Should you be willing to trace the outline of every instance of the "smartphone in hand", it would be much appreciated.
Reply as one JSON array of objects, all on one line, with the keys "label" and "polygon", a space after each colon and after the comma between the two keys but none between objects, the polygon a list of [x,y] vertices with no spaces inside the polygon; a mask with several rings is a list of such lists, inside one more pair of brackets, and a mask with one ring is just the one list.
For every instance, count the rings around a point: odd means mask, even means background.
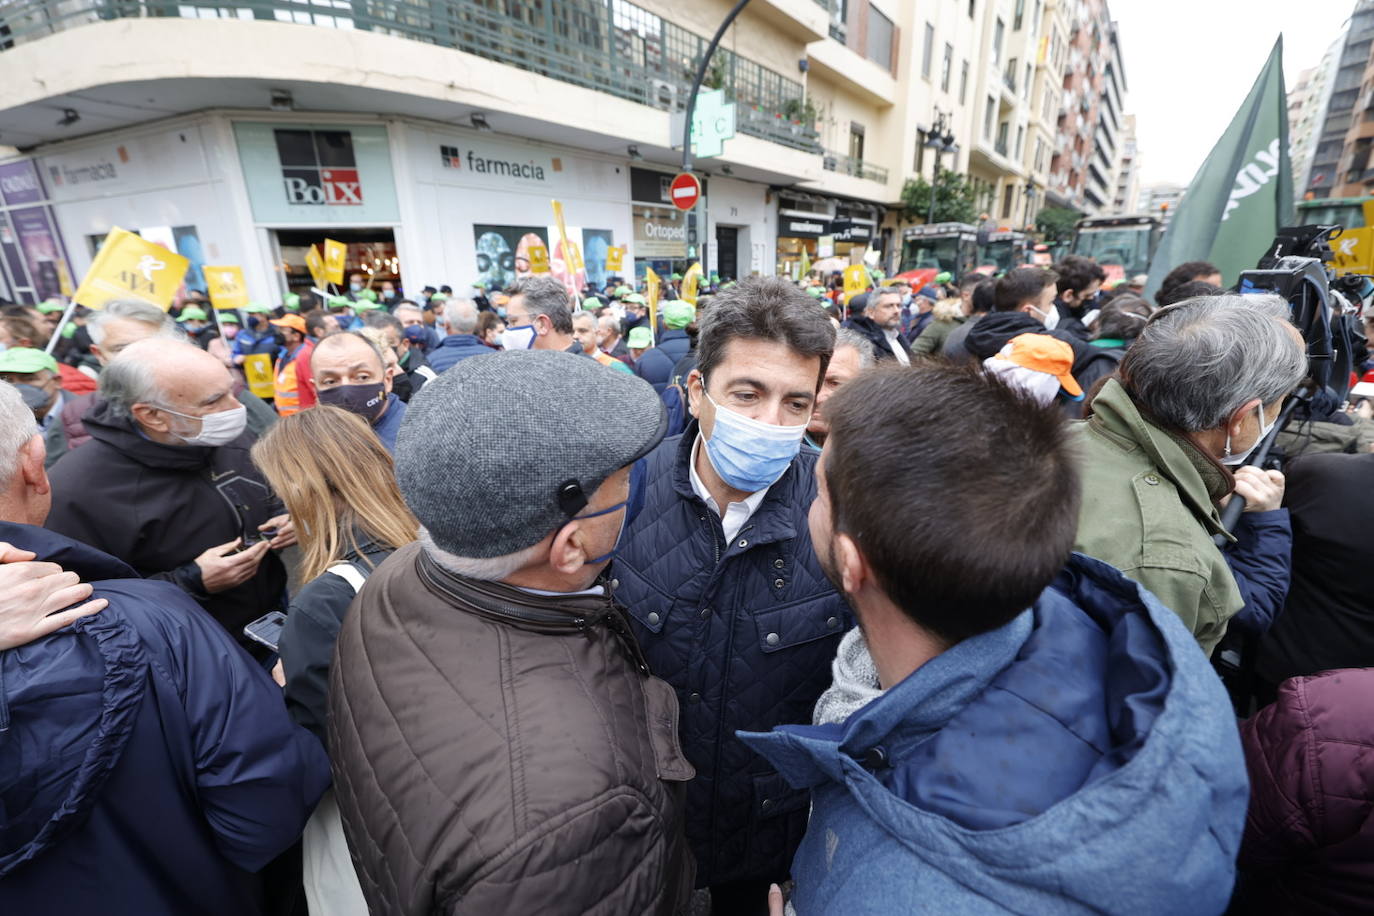
[{"label": "smartphone in hand", "polygon": [[243,632],[245,636],[275,652],[278,650],[278,642],[286,620],[286,615],[279,611],[272,611],[245,626]]}]

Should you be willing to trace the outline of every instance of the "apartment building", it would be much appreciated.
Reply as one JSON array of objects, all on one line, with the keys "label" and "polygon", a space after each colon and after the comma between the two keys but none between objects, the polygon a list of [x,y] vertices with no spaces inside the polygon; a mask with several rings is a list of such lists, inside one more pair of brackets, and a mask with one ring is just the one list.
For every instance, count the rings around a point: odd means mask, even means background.
[{"label": "apartment building", "polygon": [[1347,184],[1353,156],[1347,153],[1346,140],[1355,120],[1362,112],[1357,112],[1357,104],[1363,98],[1362,87],[1374,44],[1374,0],[1359,0],[1340,41],[1340,50],[1328,91],[1326,107],[1317,129],[1315,141],[1309,141],[1313,149],[1306,187],[1306,196],[1321,198],[1336,196],[1338,187]]}]

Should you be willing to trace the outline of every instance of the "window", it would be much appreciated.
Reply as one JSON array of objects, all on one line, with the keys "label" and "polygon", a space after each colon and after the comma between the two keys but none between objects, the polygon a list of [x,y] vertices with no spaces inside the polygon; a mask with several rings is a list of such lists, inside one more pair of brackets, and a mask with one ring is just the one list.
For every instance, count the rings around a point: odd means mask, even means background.
[{"label": "window", "polygon": [[1024,127],[1018,127],[1014,154],[1015,158],[1020,162],[1024,149]]},{"label": "window", "polygon": [[1025,66],[1024,83],[1022,89],[1022,94],[1023,100],[1029,102],[1031,96],[1031,92],[1033,79],[1033,69],[1032,64],[1028,62]]},{"label": "window", "polygon": [[992,96],[987,96],[983,127],[984,138],[988,140],[992,139],[992,134],[997,104],[996,99]]},{"label": "window", "polygon": [[1042,0],[1035,0],[1034,5],[1034,10],[1031,28],[1033,32],[1038,33],[1041,25],[1042,7]]},{"label": "window", "polygon": [[963,60],[961,66],[961,71],[959,89],[959,102],[961,106],[966,104],[966,97],[970,67],[968,60]]},{"label": "window", "polygon": [[971,20],[975,17],[975,10],[976,0],[969,0],[968,9],[968,15]]},{"label": "window", "polygon": [[1002,213],[1002,219],[1009,219],[1012,214],[1012,208],[1015,190],[1015,186],[1009,183],[1004,187]]},{"label": "window", "polygon": [[942,63],[941,80],[941,91],[947,93],[950,89],[950,84],[952,73],[954,49],[952,45],[947,43],[944,47],[944,54]]},{"label": "window", "polygon": [[1005,30],[1005,25],[1002,19],[998,18],[995,23],[993,43],[993,63],[1000,66]]},{"label": "window", "polygon": [[1022,27],[1025,8],[1025,0],[1016,0],[1014,14],[1013,27],[1013,31],[1020,31]]},{"label": "window", "polygon": [[864,158],[864,143],[865,129],[863,125],[856,122],[851,122],[848,154],[851,160],[855,162],[861,162]]},{"label": "window", "polygon": [[1034,170],[1037,172],[1043,172],[1044,168],[1044,164],[1045,144],[1041,139],[1037,138],[1035,142],[1035,147]]},{"label": "window", "polygon": [[1008,154],[1008,145],[1009,123],[1003,120],[998,126],[995,144],[995,149],[998,154],[1005,156]]},{"label": "window", "polygon": [[925,145],[928,135],[925,130],[918,130],[915,153],[913,164],[913,171],[918,175],[922,173],[924,164],[925,149]]},{"label": "window", "polygon": [[927,22],[924,29],[922,71],[922,77],[927,80],[931,78],[935,31],[933,25]]},{"label": "window", "polygon": [[[867,34],[867,58],[885,69],[891,70],[893,50],[894,24],[875,7],[870,4]],[[927,62],[930,54],[927,53]]]}]

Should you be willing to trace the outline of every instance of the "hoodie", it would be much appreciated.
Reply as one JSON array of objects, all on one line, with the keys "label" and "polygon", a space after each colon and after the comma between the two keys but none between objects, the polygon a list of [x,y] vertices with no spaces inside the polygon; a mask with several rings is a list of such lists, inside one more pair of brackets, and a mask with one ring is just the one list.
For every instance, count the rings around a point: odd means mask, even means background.
[{"label": "hoodie", "polygon": [[786,725],[740,738],[772,763],[792,787],[812,789],[813,814],[792,868],[795,910],[801,916],[898,913],[1047,913],[1220,914],[1228,905],[1245,817],[1248,786],[1235,720],[1226,693],[1190,634],[1156,598],[1104,563],[1077,554],[1035,604],[1005,626],[957,644],[840,722],[808,726]]},{"label": "hoodie", "polygon": [[107,914],[114,916],[249,916],[260,912],[255,872],[296,842],[313,807],[329,782],[328,762],[319,741],[289,720],[277,685],[185,594],[167,583],[138,579],[126,563],[41,528],[0,522],[0,538],[90,580],[108,608],[25,646],[0,653],[0,913]]},{"label": "hoodie", "polygon": [[97,402],[83,419],[92,442],[65,455],[51,468],[52,506],[45,527],[119,558],[143,577],[163,579],[180,586],[247,648],[241,628],[266,612],[282,606],[286,585],[285,568],[274,552],[264,556],[255,575],[241,585],[213,594],[206,593],[195,558],[206,550],[241,537],[256,537],[258,526],[284,511],[249,458],[254,438],[249,432],[221,447],[163,445],[146,438],[129,419],[115,417],[105,402]]}]

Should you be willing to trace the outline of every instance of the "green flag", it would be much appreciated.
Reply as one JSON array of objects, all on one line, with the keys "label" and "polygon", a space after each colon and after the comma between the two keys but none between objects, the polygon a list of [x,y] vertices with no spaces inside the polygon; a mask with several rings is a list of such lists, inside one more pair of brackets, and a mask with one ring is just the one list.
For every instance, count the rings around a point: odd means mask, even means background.
[{"label": "green flag", "polygon": [[1166,274],[1174,267],[1187,261],[1206,260],[1220,268],[1225,285],[1235,284],[1240,272],[1254,267],[1276,235],[1277,229],[1292,220],[1293,198],[1285,88],[1282,67],[1282,40],[1280,36],[1251,92],[1191,182],[1168,227],[1151,262],[1145,294],[1152,299]]}]

